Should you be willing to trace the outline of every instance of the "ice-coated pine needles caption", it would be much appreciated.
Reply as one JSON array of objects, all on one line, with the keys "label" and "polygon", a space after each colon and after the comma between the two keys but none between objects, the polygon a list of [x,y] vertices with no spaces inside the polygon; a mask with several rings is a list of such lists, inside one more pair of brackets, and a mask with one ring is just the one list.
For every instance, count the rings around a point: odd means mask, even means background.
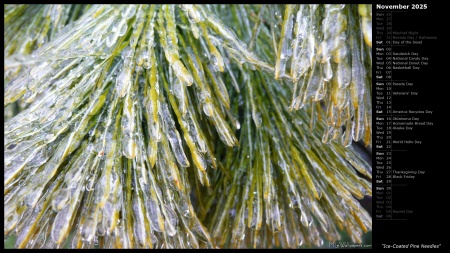
[{"label": "ice-coated pine needles caption", "polygon": [[16,235],[16,248],[275,248],[322,247],[325,241],[337,241],[344,232],[357,244],[372,227],[372,218],[358,200],[371,195],[371,166],[353,149],[352,142],[360,141],[371,148],[371,99],[371,53],[372,5],[4,5],[4,114],[4,236]]}]

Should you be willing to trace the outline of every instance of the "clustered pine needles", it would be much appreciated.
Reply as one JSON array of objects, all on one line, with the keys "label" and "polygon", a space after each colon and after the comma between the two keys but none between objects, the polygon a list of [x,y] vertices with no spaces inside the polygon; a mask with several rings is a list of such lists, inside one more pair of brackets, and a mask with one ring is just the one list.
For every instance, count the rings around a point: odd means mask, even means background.
[{"label": "clustered pine needles", "polygon": [[361,242],[361,235],[371,229],[371,217],[356,201],[371,193],[371,167],[349,146],[353,140],[371,144],[371,5],[365,5],[118,5],[46,5],[42,6],[6,5],[5,10],[5,115],[10,118],[5,124],[5,168],[4,172],[5,236],[15,233],[17,248],[62,248],[69,240],[71,248],[179,248],[218,247],[278,247],[321,246],[324,240],[339,240],[339,230],[345,230],[355,242]]}]

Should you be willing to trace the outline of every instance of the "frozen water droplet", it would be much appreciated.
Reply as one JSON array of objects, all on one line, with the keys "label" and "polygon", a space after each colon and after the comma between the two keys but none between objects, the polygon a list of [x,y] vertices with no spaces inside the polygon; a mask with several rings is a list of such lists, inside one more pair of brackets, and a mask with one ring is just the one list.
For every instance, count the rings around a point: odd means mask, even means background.
[{"label": "frozen water droplet", "polygon": [[79,43],[82,48],[86,50],[91,48],[94,45],[91,43],[91,39],[92,40],[90,35],[86,35],[82,36],[79,40]]},{"label": "frozen water droplet", "polygon": [[241,127],[241,126],[240,122],[236,120],[236,127],[238,131]]},{"label": "frozen water droplet", "polygon": [[203,110],[206,115],[210,117],[212,117],[214,112],[213,105],[209,102],[205,103],[203,106]]},{"label": "frozen water droplet", "polygon": [[204,20],[204,18],[202,14],[198,11],[196,10],[192,4],[183,4],[179,6],[186,12],[190,22],[193,23],[197,23]]},{"label": "frozen water droplet", "polygon": [[166,231],[169,236],[173,236],[176,234],[177,230],[177,225],[178,221],[175,213],[171,207],[167,205],[166,206],[166,212],[165,227]]},{"label": "frozen water droplet", "polygon": [[5,233],[10,230],[14,228],[14,225],[15,227],[17,223],[19,219],[19,218],[16,211],[14,211],[8,215],[4,220],[5,221],[4,226]]},{"label": "frozen water droplet", "polygon": [[120,28],[118,31],[118,35],[119,37],[125,35],[125,32],[126,34],[128,28],[126,23],[124,23]]},{"label": "frozen water droplet", "polygon": [[106,40],[106,45],[109,47],[113,46],[115,43],[117,39],[117,38],[114,33],[109,33],[111,34],[107,35]]},{"label": "frozen water droplet", "polygon": [[91,177],[91,178],[88,182],[85,187],[86,191],[91,191],[95,188],[94,187],[95,178]]},{"label": "frozen water droplet", "polygon": [[[24,200],[26,205],[29,207],[34,207],[38,201],[41,197],[41,193],[42,189],[35,189],[33,192],[26,196]],[[42,181],[42,178],[41,180],[38,181]]]},{"label": "frozen water droplet", "polygon": [[59,190],[54,194],[54,196],[52,202],[52,208],[54,211],[58,211],[62,209],[67,205],[70,200],[70,193],[68,189],[64,188]]},{"label": "frozen water droplet", "polygon": [[217,66],[218,64],[218,60],[216,56],[212,55],[211,57],[211,61],[214,66]]},{"label": "frozen water droplet", "polygon": [[83,241],[88,242],[92,241],[92,240],[94,237],[94,221],[91,219],[93,218],[88,218],[81,229],[81,236]]},{"label": "frozen water droplet", "polygon": [[129,19],[133,17],[135,15],[136,9],[136,5],[129,5],[129,6],[125,11],[121,13],[123,18],[125,19]]},{"label": "frozen water droplet", "polygon": [[156,202],[151,199],[149,199],[146,203],[149,216],[150,216],[151,226],[152,230],[160,232],[162,231],[160,227],[160,221],[162,220],[159,220],[158,215],[160,212],[159,207]]},{"label": "frozen water droplet", "polygon": [[69,219],[70,217],[69,212],[69,208],[65,208],[65,209],[60,211],[56,216],[53,223],[51,233],[51,237],[54,243],[61,243],[61,241],[64,237],[64,235],[68,232],[69,228]]}]

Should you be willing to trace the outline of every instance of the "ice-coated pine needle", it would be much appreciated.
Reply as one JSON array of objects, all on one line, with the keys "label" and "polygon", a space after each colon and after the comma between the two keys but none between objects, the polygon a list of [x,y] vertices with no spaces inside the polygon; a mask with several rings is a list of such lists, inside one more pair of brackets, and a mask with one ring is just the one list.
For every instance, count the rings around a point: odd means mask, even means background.
[{"label": "ice-coated pine needle", "polygon": [[250,248],[291,248],[321,246],[325,240],[336,241],[346,232],[356,244],[372,228],[371,217],[358,200],[371,195],[371,167],[352,147],[352,142],[361,140],[371,146],[371,5],[163,5],[4,5],[5,86],[4,91],[4,236],[16,235],[16,248],[125,248],[210,248],[227,247]]}]

